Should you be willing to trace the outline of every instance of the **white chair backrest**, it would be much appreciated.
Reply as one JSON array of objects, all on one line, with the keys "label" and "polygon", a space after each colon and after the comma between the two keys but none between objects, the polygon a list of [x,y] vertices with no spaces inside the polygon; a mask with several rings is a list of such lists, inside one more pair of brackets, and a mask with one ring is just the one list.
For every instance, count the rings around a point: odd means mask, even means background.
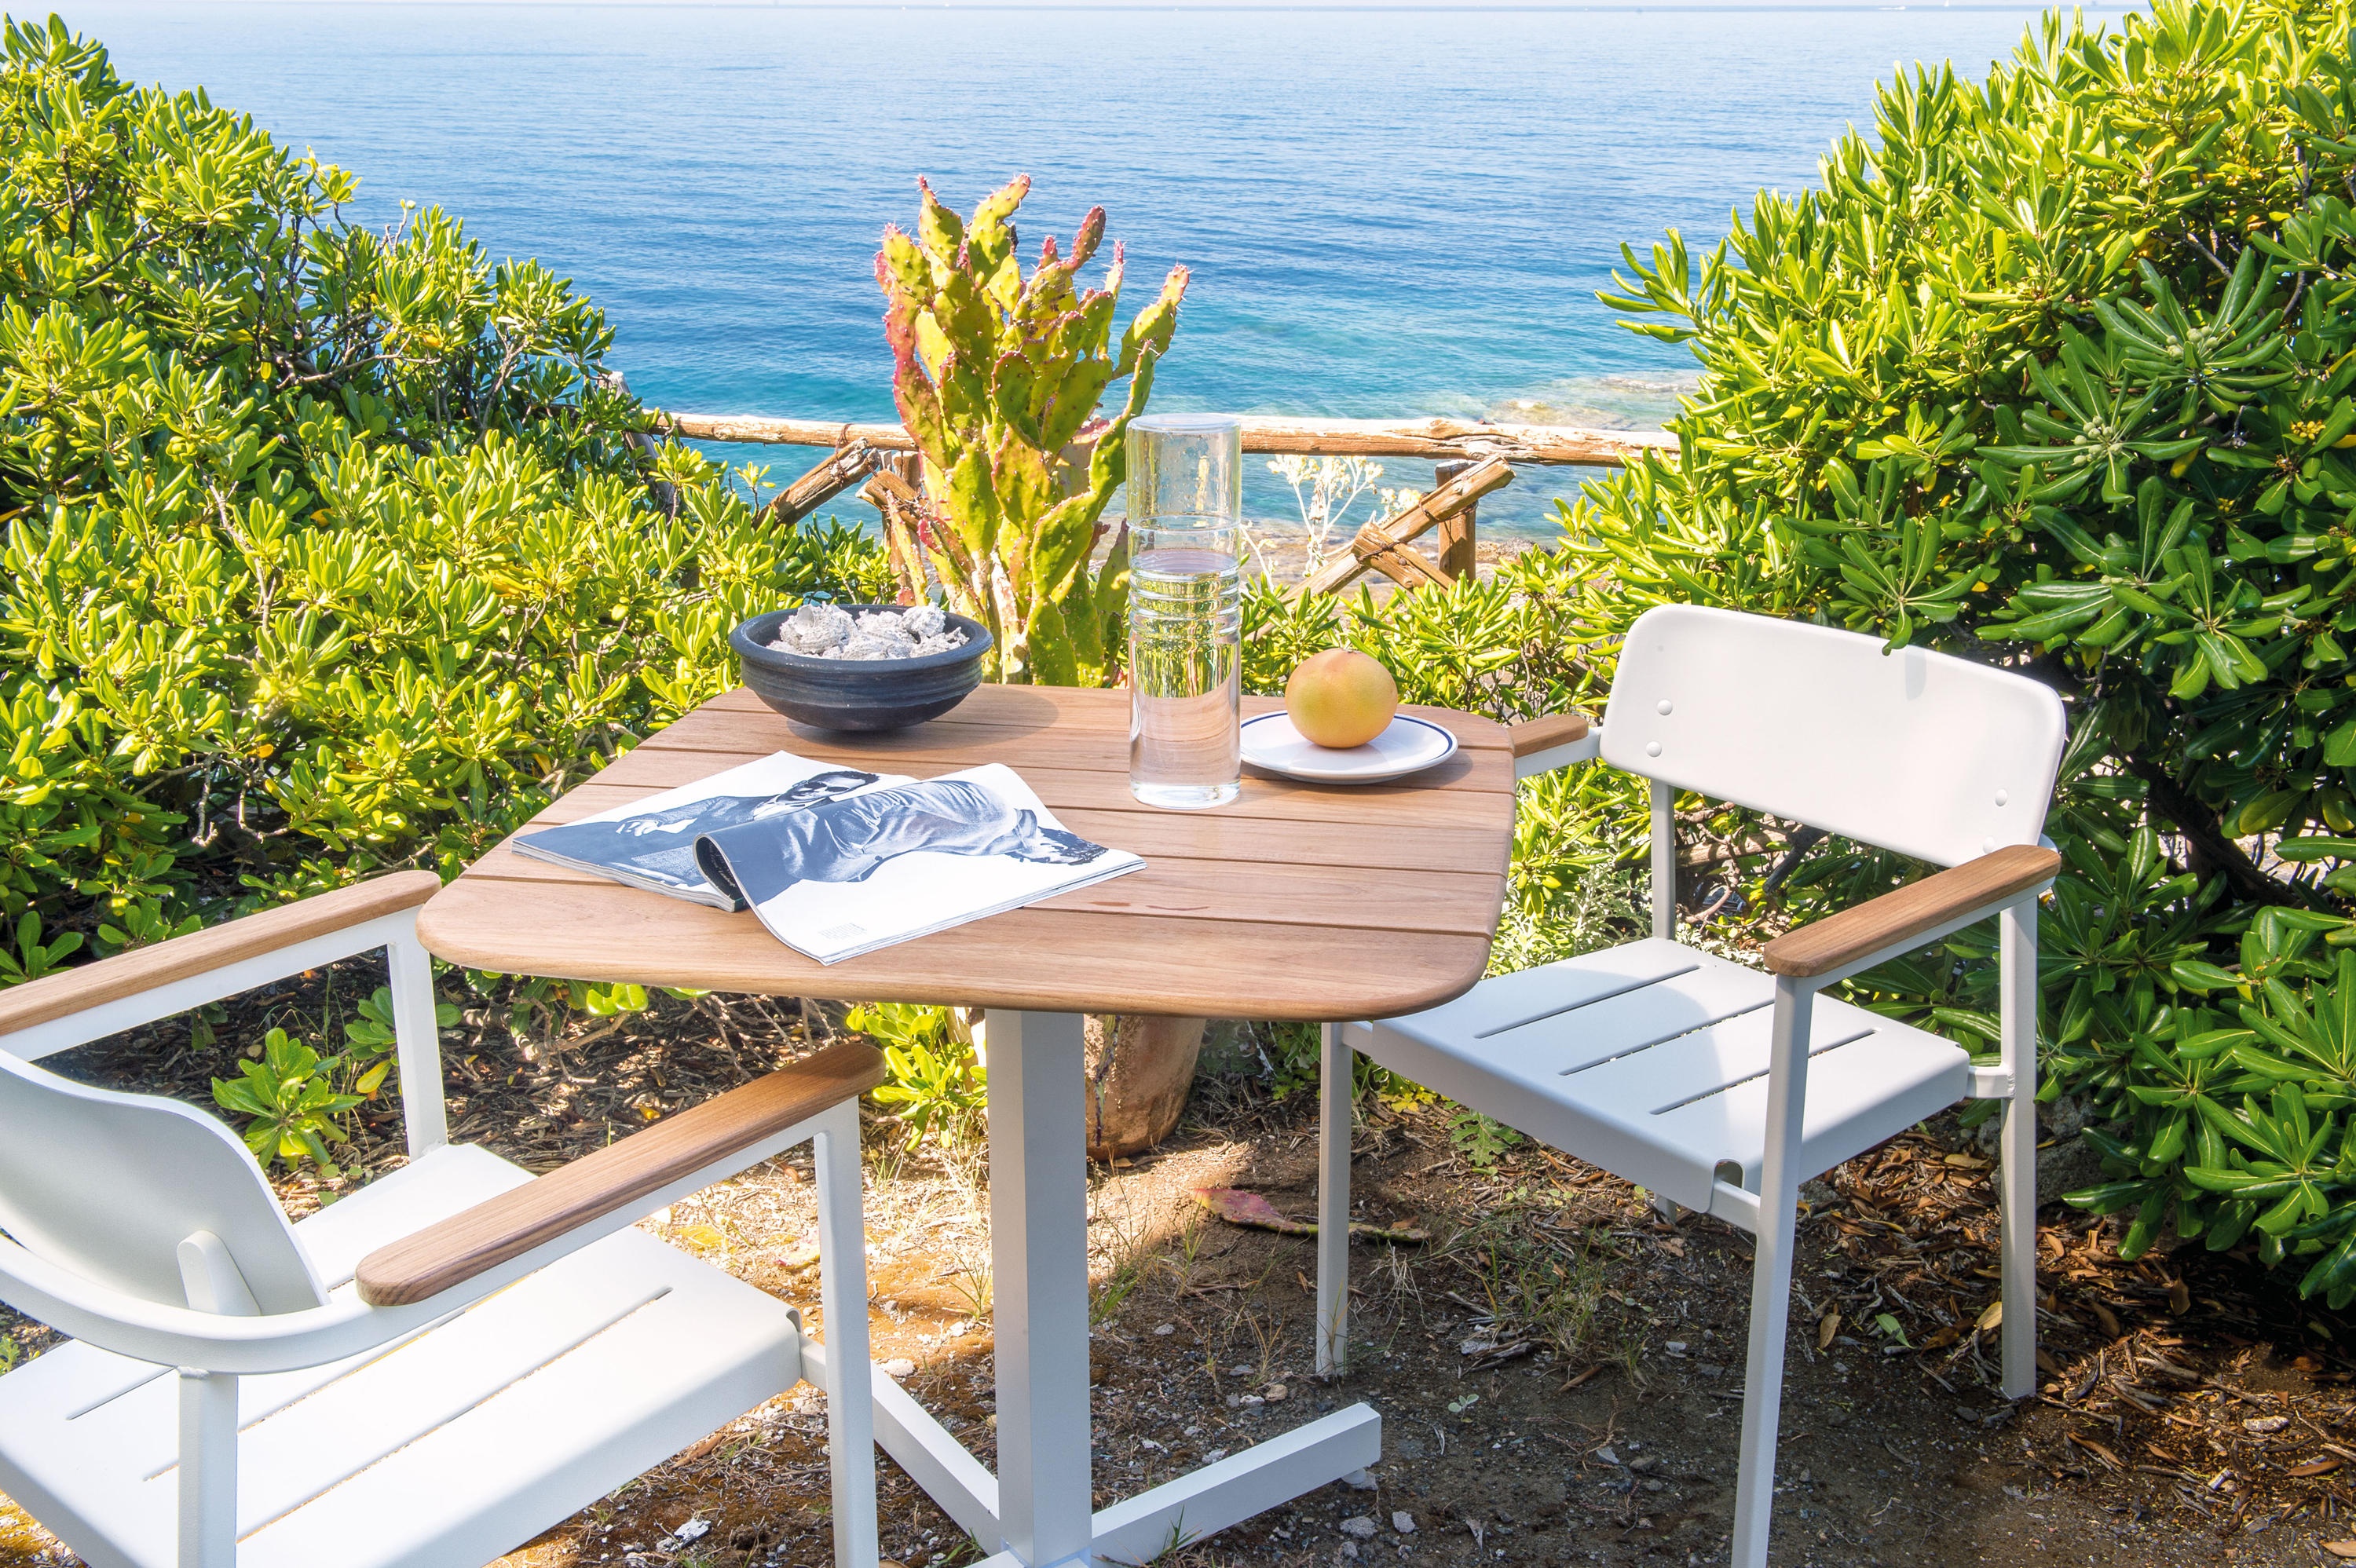
[{"label": "white chair backrest", "polygon": [[1645,612],[1624,638],[1599,750],[1607,763],[1658,781],[1948,867],[2004,847],[2038,842],[2066,735],[2063,707],[2053,690],[2027,677],[1912,646],[1886,654],[1883,639],[1813,624],[1700,606],[1665,605]]},{"label": "white chair backrest", "polygon": [[167,1099],[121,1093],[79,1085],[0,1051],[0,1228],[27,1251],[85,1278],[160,1305],[213,1309],[213,1303],[189,1301],[179,1243],[202,1231],[219,1238],[262,1313],[275,1314],[322,1306],[327,1298],[252,1155],[225,1125],[200,1111]]}]

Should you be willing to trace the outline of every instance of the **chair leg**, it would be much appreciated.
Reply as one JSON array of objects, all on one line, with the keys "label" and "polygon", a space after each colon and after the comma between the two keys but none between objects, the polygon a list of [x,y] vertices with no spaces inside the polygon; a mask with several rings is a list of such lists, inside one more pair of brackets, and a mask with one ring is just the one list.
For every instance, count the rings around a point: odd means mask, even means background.
[{"label": "chair leg", "polygon": [[1731,1556],[1731,1568],[1765,1568],[1772,1512],[1783,1364],[1792,1283],[1813,991],[1788,979],[1778,979],[1771,1040],[1771,1068],[1765,1153],[1762,1176],[1744,1404],[1740,1426],[1738,1481]]},{"label": "chair leg", "polygon": [[1337,1375],[1344,1370],[1349,1284],[1350,1151],[1355,1090],[1355,1051],[1344,1042],[1342,1024],[1322,1025],[1316,1320],[1314,1371],[1319,1377]]},{"label": "chair leg", "polygon": [[445,1145],[448,1141],[431,959],[413,936],[404,936],[388,944],[387,955],[407,1150],[412,1161]]},{"label": "chair leg", "polygon": [[238,1475],[238,1379],[236,1375],[185,1369],[179,1370],[177,1568],[234,1568],[236,1560]]},{"label": "chair leg", "polygon": [[827,1346],[827,1403],[834,1551],[836,1568],[875,1568],[879,1552],[861,1158],[857,1102],[853,1099],[824,1114],[813,1142],[819,1214],[820,1292]]},{"label": "chair leg", "polygon": [[2037,1024],[2036,899],[2030,896],[2000,915],[2001,1011],[2002,1057],[2013,1074],[2011,1093],[2004,1106],[2000,1140],[2003,1189],[2000,1219],[2002,1320],[2000,1329],[2001,1390],[2007,1399],[2019,1400],[2031,1395],[2036,1386],[2037,1306],[2036,1270],[2038,1184],[2036,1136]]}]

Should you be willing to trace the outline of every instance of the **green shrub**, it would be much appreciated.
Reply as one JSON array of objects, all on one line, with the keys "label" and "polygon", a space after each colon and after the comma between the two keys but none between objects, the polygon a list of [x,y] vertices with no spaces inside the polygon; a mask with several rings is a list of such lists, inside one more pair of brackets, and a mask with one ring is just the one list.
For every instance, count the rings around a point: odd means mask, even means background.
[{"label": "green shrub", "polygon": [[644,732],[733,680],[726,633],[742,617],[820,586],[873,587],[887,575],[873,547],[840,527],[782,534],[757,524],[742,491],[693,453],[634,437],[649,421],[603,364],[612,338],[600,312],[535,261],[488,262],[452,218],[428,208],[382,234],[341,220],[353,176],[285,150],[201,94],[127,88],[100,49],[54,21],[6,28],[0,101],[0,520],[5,530],[0,620],[0,908],[16,939],[0,983],[394,866],[454,870]]},{"label": "green shrub", "polygon": [[980,1135],[984,1126],[987,1101],[987,1065],[972,1040],[953,1026],[948,1008],[892,1003],[862,1003],[849,1010],[845,1027],[868,1037],[883,1052],[892,1079],[873,1092],[878,1104],[900,1107],[892,1114],[906,1128],[905,1147],[913,1150],[931,1136],[948,1148],[966,1144]]},{"label": "green shrub", "polygon": [[[1326,636],[1429,656],[1460,633],[1484,642],[1509,692],[1483,691],[1475,704],[1504,713],[1608,684],[1611,641],[1652,603],[1691,601],[1837,624],[2018,668],[2056,686],[2072,707],[2072,739],[2050,828],[2067,861],[2041,924],[2047,1091],[2087,1096],[2114,1179],[2073,1200],[2102,1211],[2135,1211],[2125,1249],[2146,1249],[2164,1231],[2304,1263],[2303,1287],[2341,1305],[2356,1294],[2356,957],[2333,948],[2356,937],[2356,89],[2346,5],[2163,0],[2115,35],[2052,13],[1978,86],[1920,67],[1881,90],[1875,135],[1847,135],[1824,161],[1820,190],[1761,197],[1719,248],[1697,258],[1673,232],[1609,296],[1638,331],[1690,346],[1702,368],[1674,454],[1595,482],[1564,513],[1560,550],[1516,566],[1517,604],[1401,594],[1381,617],[1344,610]],[[1920,873],[1922,867],[1703,802],[1682,801],[1687,897],[1714,882],[1758,921],[1806,919]],[[1855,983],[1862,1000],[1985,1050],[1995,1040],[1991,934],[1980,930]],[[1526,805],[1526,820],[1566,869],[1643,852],[1642,796],[1602,769]],[[1528,677],[1515,638],[1531,623],[1586,661],[1576,677]],[[1479,661],[1460,658],[1433,695],[1480,686]],[[1575,882],[1524,873],[1526,904]],[[1280,648],[1302,614],[1262,615]]]}]

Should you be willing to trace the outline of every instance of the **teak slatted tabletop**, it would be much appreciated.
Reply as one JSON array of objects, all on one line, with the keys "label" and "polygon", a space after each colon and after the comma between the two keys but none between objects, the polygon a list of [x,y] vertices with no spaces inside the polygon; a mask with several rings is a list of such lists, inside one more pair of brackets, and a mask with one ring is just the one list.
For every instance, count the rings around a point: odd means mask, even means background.
[{"label": "teak slatted tabletop", "polygon": [[[1336,788],[1248,774],[1239,800],[1191,813],[1143,806],[1127,787],[1129,695],[1122,691],[984,686],[947,716],[904,731],[869,737],[822,732],[788,723],[741,688],[701,705],[550,805],[526,829],[575,820],[780,751],[922,777],[994,762],[1012,765],[1072,832],[1145,857],[1144,869],[1036,904],[826,966],[779,944],[749,913],[729,914],[526,859],[502,844],[434,900],[420,920],[420,937],[437,956],[498,972],[747,992],[1039,1009],[1335,1020],[1397,1015],[1451,998],[1480,978],[1501,905],[1511,842],[1514,772],[1505,730],[1487,720],[1440,709],[1407,709],[1452,731],[1461,749],[1445,764],[1397,784]],[[1272,699],[1245,699],[1247,715],[1280,708]]]},{"label": "teak slatted tabletop", "polygon": [[[793,996],[958,1004],[986,1008],[998,1473],[993,1477],[887,1376],[873,1378],[875,1438],[991,1555],[981,1568],[1033,1568],[1143,1561],[1377,1461],[1381,1419],[1358,1403],[1100,1510],[1093,1509],[1087,1356],[1071,1352],[1090,1338],[1082,1014],[1095,1011],[1326,1021],[1325,1072],[1346,1071],[1334,1022],[1392,1016],[1452,999],[1481,977],[1502,903],[1514,817],[1514,755],[1501,725],[1446,709],[1412,710],[1456,734],[1460,751],[1443,764],[1396,784],[1348,789],[1248,775],[1239,799],[1202,812],[1147,808],[1129,793],[1127,692],[983,686],[947,716],[895,734],[850,737],[792,726],[741,688],[705,703],[553,803],[529,827],[573,821],[778,752],[920,778],[993,762],[1012,765],[1071,831],[1144,857],[1144,869],[1091,887],[822,967],[772,938],[753,914],[720,912],[494,849],[432,900],[418,920],[419,938],[440,957],[498,972]],[[1320,1296],[1320,1343],[1342,1334],[1347,1297]],[[1246,699],[1248,712],[1273,711],[1273,700]]]}]

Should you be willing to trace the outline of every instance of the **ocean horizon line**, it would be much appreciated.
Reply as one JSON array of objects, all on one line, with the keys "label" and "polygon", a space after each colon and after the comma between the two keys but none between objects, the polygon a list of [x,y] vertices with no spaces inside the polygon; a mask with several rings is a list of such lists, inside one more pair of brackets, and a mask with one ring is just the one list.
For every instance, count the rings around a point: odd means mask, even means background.
[{"label": "ocean horizon line", "polygon": [[[871,12],[948,11],[986,12],[1442,14],[1661,14],[1901,13],[1906,12],[2039,13],[2053,7],[2029,0],[1954,5],[1943,0],[1919,0],[1911,4],[1684,4],[1675,0],[1642,5],[1518,5],[1492,3],[1370,5],[1359,0],[1289,0],[1277,4],[1203,3],[1199,0],[1079,0],[1067,4],[1032,0],[1020,4],[1001,0],[209,0],[216,5],[262,5],[316,10],[324,4],[339,9],[391,6],[480,11],[497,9],[532,10],[562,7],[637,10]],[[2089,0],[2080,10],[2111,10],[2102,0]],[[2115,7],[2122,11],[2136,9],[2131,2]]]}]

